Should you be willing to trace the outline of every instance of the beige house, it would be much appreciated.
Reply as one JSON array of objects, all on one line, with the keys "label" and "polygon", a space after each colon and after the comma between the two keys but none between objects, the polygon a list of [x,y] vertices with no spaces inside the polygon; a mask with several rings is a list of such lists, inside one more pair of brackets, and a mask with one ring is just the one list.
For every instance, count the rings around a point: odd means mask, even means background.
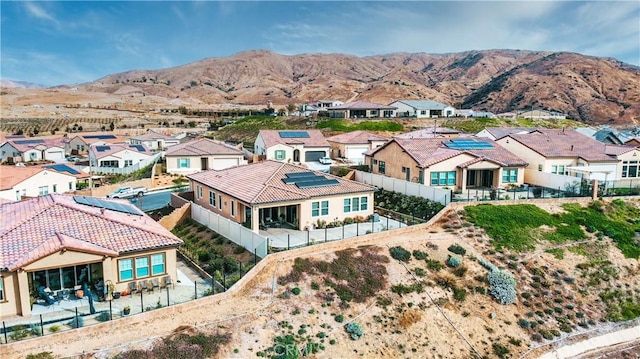
[{"label": "beige house", "polygon": [[117,135],[108,133],[85,133],[76,135],[67,142],[66,153],[81,155],[87,154],[92,145],[99,146],[107,146],[113,144],[126,144],[126,139]]},{"label": "beige house", "polygon": [[29,316],[33,304],[37,304],[40,297],[38,293],[42,287],[49,288],[55,297],[62,293],[73,293],[86,282],[94,294],[99,295],[94,284],[102,281],[108,287],[113,284],[114,292],[124,292],[131,284],[138,286],[144,281],[151,285],[162,284],[162,279],[168,276],[175,282],[177,274],[176,261],[176,247],[182,244],[181,240],[136,208],[122,201],[107,200],[81,196],[52,194],[14,203],[1,203],[2,215],[0,219],[0,312],[4,316],[20,315]]},{"label": "beige house", "polygon": [[46,195],[53,193],[61,193],[72,192],[76,190],[78,180],[85,180],[89,178],[89,174],[76,170],[69,166],[64,164],[51,164],[53,165],[30,166],[0,166],[0,197],[9,200],[20,200],[25,197],[34,197]]},{"label": "beige house", "polygon": [[357,101],[355,102],[347,103],[337,106],[327,108],[330,118],[342,118],[346,119],[353,118],[388,118],[395,117],[397,107],[375,103],[362,101]]},{"label": "beige house", "polygon": [[239,148],[220,141],[213,140],[206,138],[201,138],[170,147],[165,153],[167,173],[181,174],[185,175],[207,170],[211,169],[220,170],[235,166],[246,164],[247,162],[244,158],[243,151]]},{"label": "beige house", "polygon": [[389,138],[381,136],[365,131],[352,131],[327,138],[327,142],[331,145],[331,158],[343,158],[355,164],[364,164],[364,153],[383,145]]},{"label": "beige house", "polygon": [[541,172],[566,175],[584,178],[603,180],[640,179],[640,150],[636,147],[605,144],[572,129],[539,129],[529,133],[521,134],[511,134],[496,140],[500,145],[529,163],[529,168],[537,170]]},{"label": "beige house", "polygon": [[147,133],[131,137],[129,143],[133,145],[140,144],[144,144],[148,148],[153,151],[160,151],[172,146],[180,144],[180,139],[176,137],[153,131],[146,132]]},{"label": "beige house", "polygon": [[66,138],[59,136],[57,137],[48,137],[17,139],[12,139],[0,145],[0,161],[7,161],[16,163],[21,162],[42,161],[65,162],[65,144]]},{"label": "beige house", "polygon": [[258,232],[261,226],[275,223],[301,230],[314,226],[321,222],[341,221],[348,217],[367,217],[373,214],[373,203],[375,187],[328,174],[310,170],[304,167],[275,161],[265,161],[218,171],[214,170],[189,175],[191,189],[194,193],[194,201],[199,205]]},{"label": "beige house", "polygon": [[394,138],[384,145],[366,154],[366,161],[370,168],[371,172],[422,184],[430,186],[441,187],[464,191],[468,188],[503,188],[507,186],[524,184],[524,170],[528,163],[511,153],[498,144],[488,139],[472,138],[457,138],[453,139],[433,138]]},{"label": "beige house", "polygon": [[272,160],[290,163],[297,163],[314,162],[323,157],[329,156],[331,147],[320,130],[260,130],[254,144],[254,154],[262,156],[268,160]]}]

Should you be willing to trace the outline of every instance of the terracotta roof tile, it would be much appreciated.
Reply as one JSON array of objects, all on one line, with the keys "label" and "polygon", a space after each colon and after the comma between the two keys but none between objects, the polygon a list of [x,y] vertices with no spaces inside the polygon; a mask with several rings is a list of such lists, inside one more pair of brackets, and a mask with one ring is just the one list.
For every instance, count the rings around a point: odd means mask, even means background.
[{"label": "terracotta roof tile", "polygon": [[[129,145],[127,144],[109,144],[107,145],[91,145],[91,150],[94,154],[97,159],[99,159],[124,151],[131,151],[141,153],[146,155],[151,156],[152,154],[150,150],[146,145],[142,144]],[[98,151],[99,148],[102,151]]]},{"label": "terracotta roof tile", "polygon": [[[329,144],[320,130],[313,129],[309,130],[260,130],[259,135],[262,139],[265,145],[265,149],[278,144],[284,144],[288,145],[295,144],[301,144],[308,147],[330,147],[330,144]],[[306,132],[310,137],[294,138],[285,138],[281,137],[280,132]]]},{"label": "terracotta roof tile", "polygon": [[327,138],[328,143],[329,142],[341,143],[346,144],[368,144],[374,141],[386,141],[389,139],[387,137],[381,136],[370,132],[358,130],[359,131],[354,131],[337,135]]},{"label": "terracotta roof tile", "polygon": [[[14,270],[45,256],[63,249],[89,252],[113,256],[130,252],[180,245],[182,241],[146,215],[141,216],[106,210],[77,203],[71,195],[52,194],[17,202],[0,204],[0,267]],[[124,204],[129,202],[119,201]]]},{"label": "terracotta roof tile", "polygon": [[166,150],[165,156],[188,156],[211,155],[225,154],[234,155],[241,155],[244,153],[239,149],[226,143],[206,138],[202,138],[172,146]]},{"label": "terracotta roof tile", "polygon": [[[328,174],[311,170],[305,167],[273,161],[262,162],[239,166],[223,170],[212,170],[198,173],[188,176],[191,180],[204,184],[216,191],[220,191],[232,196],[248,204],[256,204],[289,201],[341,194],[368,192],[375,192],[375,187]],[[282,180],[287,174],[293,172],[313,172],[319,176],[324,176],[328,179],[335,179],[340,183],[335,186],[308,188],[299,188],[293,184],[285,184]]]}]

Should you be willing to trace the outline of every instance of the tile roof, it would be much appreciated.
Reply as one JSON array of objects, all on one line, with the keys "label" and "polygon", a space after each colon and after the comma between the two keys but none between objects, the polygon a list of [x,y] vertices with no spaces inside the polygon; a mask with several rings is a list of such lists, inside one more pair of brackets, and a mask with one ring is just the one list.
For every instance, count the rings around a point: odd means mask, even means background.
[{"label": "tile roof", "polygon": [[[95,155],[96,159],[100,159],[123,151],[131,151],[136,152],[150,156],[152,156],[152,154],[148,147],[144,144],[137,144],[133,145],[123,144],[109,144],[107,145],[91,145],[90,149]],[[99,152],[98,149],[103,149]]]},{"label": "tile roof", "polygon": [[337,135],[327,138],[328,143],[329,142],[341,143],[346,144],[368,144],[374,141],[386,141],[389,139],[387,137],[381,136],[370,132],[358,130],[359,131],[354,131]]},{"label": "tile roof", "polygon": [[[568,157],[581,158],[587,161],[616,161],[615,157],[607,153],[607,147],[612,147],[580,133],[572,129],[539,129],[535,131],[527,134],[512,134],[508,136],[542,155],[547,158],[562,157]],[[630,146],[620,146],[624,148]]]},{"label": "tile roof", "polygon": [[188,156],[211,155],[241,155],[244,153],[239,149],[226,143],[206,138],[201,138],[169,147],[165,153],[165,156]]},{"label": "tile roof", "polygon": [[[234,167],[223,170],[212,170],[198,173],[188,176],[188,178],[211,188],[215,191],[221,191],[251,205],[288,201],[304,200],[316,197],[330,196],[340,194],[371,192],[376,190],[374,186],[364,184],[321,172],[310,170],[306,167],[267,160],[267,161]],[[313,172],[319,176],[324,176],[329,179],[336,179],[339,183],[334,186],[307,188],[299,188],[293,184],[285,184],[282,180],[287,174],[294,172]]]},{"label": "tile roof", "polygon": [[14,186],[43,171],[48,171],[55,172],[77,178],[87,178],[90,176],[86,173],[79,170],[77,174],[71,173],[63,169],[68,165],[59,164],[57,165],[22,166],[14,166],[6,165],[0,166],[0,190],[7,190],[13,188]]},{"label": "tile roof", "polygon": [[444,134],[459,134],[460,131],[453,129],[444,127],[440,127],[432,128],[434,127],[429,127],[397,135],[393,136],[396,138],[433,138],[439,135]]},{"label": "tile roof", "polygon": [[47,148],[58,147],[64,149],[65,147],[66,139],[62,137],[50,138],[42,138],[34,137],[32,138],[27,138],[13,139],[6,141],[10,145],[20,152],[24,152],[31,149],[41,146]]},{"label": "tile roof", "polygon": [[126,139],[125,137],[106,132],[89,132],[85,133],[77,133],[72,139],[79,138],[85,143],[90,145],[97,142],[112,143],[125,143]]},{"label": "tile roof", "polygon": [[358,101],[350,103],[346,103],[342,105],[328,108],[330,110],[364,110],[368,109],[387,110],[393,110],[397,109],[397,107],[380,104],[376,103],[361,101]]},{"label": "tile roof", "polygon": [[[314,129],[310,129],[306,130],[260,130],[258,136],[260,136],[265,144],[265,149],[275,145],[282,144],[288,145],[301,144],[308,147],[330,147],[330,145],[320,130]],[[280,136],[280,132],[305,132],[310,136],[306,138],[283,138]]]},{"label": "tile roof", "polygon": [[400,102],[405,104],[417,110],[428,109],[438,109],[442,110],[446,108],[451,106],[434,101],[430,100],[398,100],[394,102]]},{"label": "tile roof", "polygon": [[503,166],[526,166],[527,163],[492,140],[484,138],[475,138],[476,141],[489,143],[494,147],[489,149],[480,149],[462,150],[450,148],[445,145],[450,141],[442,138],[394,138],[387,144],[378,148],[369,155],[374,156],[376,152],[381,150],[387,146],[390,142],[395,142],[413,158],[420,167],[426,168],[448,159],[455,157],[462,154],[467,154],[483,160],[488,160],[499,164]]},{"label": "tile roof", "polygon": [[496,139],[500,139],[508,135],[513,134],[524,134],[529,133],[537,129],[533,127],[489,127],[484,129],[489,133]]},{"label": "tile roof", "polygon": [[[0,267],[13,271],[49,254],[65,249],[114,256],[158,248],[177,246],[184,242],[145,214],[141,216],[113,211],[76,203],[72,195],[51,194],[18,202],[0,204]],[[128,201],[107,200],[124,204]]]}]

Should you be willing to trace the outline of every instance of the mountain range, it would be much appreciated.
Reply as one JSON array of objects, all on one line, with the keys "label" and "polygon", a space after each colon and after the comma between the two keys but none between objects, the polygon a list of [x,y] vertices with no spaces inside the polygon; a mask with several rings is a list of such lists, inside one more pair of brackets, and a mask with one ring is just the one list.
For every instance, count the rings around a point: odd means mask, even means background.
[{"label": "mountain range", "polygon": [[514,50],[492,50],[442,54],[414,53],[398,53],[361,57],[343,54],[314,54],[284,55],[262,50],[239,53],[230,57],[209,58],[177,67],[155,70],[135,70],[109,75],[92,82],[73,86],[79,91],[126,95],[155,96],[169,100],[179,99],[190,106],[202,108],[214,104],[243,104],[265,106],[270,102],[275,106],[298,105],[319,100],[339,100],[345,102],[360,100],[387,104],[398,99],[428,99],[449,104],[459,108],[469,108],[497,113],[533,109],[543,109],[561,112],[589,124],[634,125],[640,124],[640,68],[611,58],[600,58],[565,52]]}]

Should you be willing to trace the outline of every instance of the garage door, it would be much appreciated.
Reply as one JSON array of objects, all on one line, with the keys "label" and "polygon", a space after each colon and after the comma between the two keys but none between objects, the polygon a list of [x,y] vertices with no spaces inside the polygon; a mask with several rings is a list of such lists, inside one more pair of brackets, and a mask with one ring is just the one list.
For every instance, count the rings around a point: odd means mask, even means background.
[{"label": "garage door", "polygon": [[325,156],[327,152],[323,151],[308,151],[306,152],[305,153],[305,162],[314,162],[319,160],[320,158]]},{"label": "garage door", "polygon": [[364,161],[364,152],[368,151],[368,147],[366,146],[360,146],[356,147],[351,147],[347,148],[347,152],[346,155],[347,159],[354,162],[358,164],[362,164]]},{"label": "garage door", "polygon": [[223,158],[217,159],[219,158],[215,159],[214,158],[213,164],[211,169],[218,170],[226,169],[231,167],[238,166],[240,161],[236,158]]}]

